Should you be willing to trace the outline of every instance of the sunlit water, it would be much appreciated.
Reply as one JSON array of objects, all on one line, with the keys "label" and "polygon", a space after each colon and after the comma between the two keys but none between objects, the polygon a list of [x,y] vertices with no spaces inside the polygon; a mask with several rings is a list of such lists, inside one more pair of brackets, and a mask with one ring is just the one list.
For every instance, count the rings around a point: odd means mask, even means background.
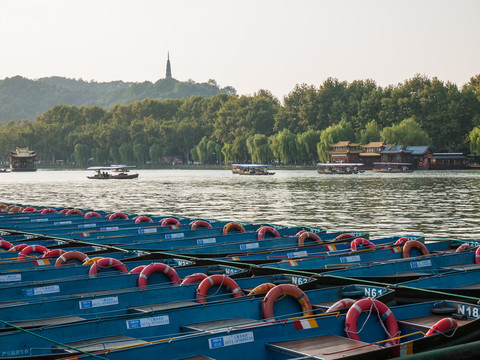
[{"label": "sunlit water", "polygon": [[379,174],[368,171],[357,175],[319,175],[313,170],[276,170],[275,176],[245,176],[235,175],[226,170],[139,170],[140,178],[133,180],[91,180],[86,178],[92,172],[82,171],[52,171],[40,170],[35,173],[0,173],[0,202],[26,204],[40,207],[55,206],[98,209],[143,214],[174,215],[199,218],[321,227],[328,230],[359,230],[379,234],[419,234],[427,236],[466,239],[480,239],[480,206],[478,201],[480,193],[480,171],[420,171],[404,174]]}]

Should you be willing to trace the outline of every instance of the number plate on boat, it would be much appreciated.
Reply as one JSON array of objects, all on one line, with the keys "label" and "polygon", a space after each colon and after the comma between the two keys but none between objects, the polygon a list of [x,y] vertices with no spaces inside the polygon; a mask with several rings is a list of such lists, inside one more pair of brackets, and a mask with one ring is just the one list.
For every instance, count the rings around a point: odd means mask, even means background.
[{"label": "number plate on boat", "polygon": [[51,286],[47,286],[35,288],[25,289],[24,291],[25,295],[30,296],[40,295],[47,294],[56,293],[60,292],[60,290],[59,285],[49,285]]},{"label": "number plate on boat", "polygon": [[424,267],[428,267],[432,266],[431,260],[423,260],[421,261],[411,262],[410,265],[412,269],[414,269]]},{"label": "number plate on boat", "polygon": [[360,262],[361,260],[360,255],[353,255],[355,256],[342,257],[340,258],[340,262],[343,263],[356,262]]},{"label": "number plate on boat", "polygon": [[6,282],[21,281],[22,276],[20,275],[22,274],[9,274],[5,275],[0,275],[0,282]]},{"label": "number plate on boat", "polygon": [[102,227],[104,228],[100,228],[101,233],[102,232],[111,231],[119,231],[119,228],[117,227]]},{"label": "number plate on boat", "polygon": [[138,232],[140,234],[157,233],[157,228],[150,228],[146,229],[139,229]]},{"label": "number plate on boat", "polygon": [[383,293],[384,289],[376,288],[372,288],[366,287],[365,286],[364,291],[365,296],[370,297],[374,297],[381,296]]},{"label": "number plate on boat", "polygon": [[148,318],[135,319],[131,320],[127,320],[126,323],[127,329],[133,329],[156,326],[167,325],[169,324],[169,318],[168,314],[163,316],[159,316]]},{"label": "number plate on boat", "polygon": [[204,244],[216,243],[216,238],[209,238],[205,239],[199,239],[197,240],[197,244],[201,245]]},{"label": "number plate on boat", "polygon": [[249,332],[241,333],[240,334],[230,335],[214,338],[208,339],[209,344],[209,348],[212,349],[241,344],[255,341],[254,340],[254,335],[252,331]]},{"label": "number plate on boat", "polygon": [[78,225],[78,228],[91,228],[96,227],[96,224],[94,223],[90,223],[92,224],[82,224]]},{"label": "number plate on boat", "polygon": [[165,235],[165,239],[183,238],[184,238],[184,233],[170,233],[172,234],[167,234]]},{"label": "number plate on boat", "polygon": [[48,220],[46,217],[45,219],[43,218],[41,219],[31,219],[31,222],[48,222]]},{"label": "number plate on boat", "polygon": [[72,221],[61,221],[59,222],[54,222],[54,226],[65,225],[73,224],[72,223]]},{"label": "number plate on boat", "polygon": [[480,316],[480,307],[472,305],[458,304],[457,306],[457,310],[459,314],[465,315],[470,317],[479,318]]},{"label": "number plate on boat", "polygon": [[120,304],[119,303],[118,297],[114,296],[116,297],[109,297],[97,299],[79,301],[79,308],[82,309],[86,309],[100,307],[114,305]]},{"label": "number plate on boat", "polygon": [[258,243],[242,244],[240,245],[240,249],[243,250],[259,248],[259,243],[257,242]]},{"label": "number plate on boat", "polygon": [[302,257],[308,256],[308,252],[306,251],[299,251],[297,252],[287,253],[287,258],[291,258]]}]

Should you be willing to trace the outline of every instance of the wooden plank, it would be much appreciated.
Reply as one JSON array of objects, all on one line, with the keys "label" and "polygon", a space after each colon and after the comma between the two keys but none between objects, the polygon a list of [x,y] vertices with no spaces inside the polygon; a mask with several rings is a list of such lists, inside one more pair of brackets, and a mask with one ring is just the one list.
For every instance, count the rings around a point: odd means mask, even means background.
[{"label": "wooden plank", "polygon": [[11,323],[19,327],[26,328],[34,326],[38,326],[57,325],[68,323],[82,321],[86,319],[81,317],[75,316],[58,316],[60,317],[55,317],[40,319],[27,320],[12,322]]},{"label": "wooden plank", "polygon": [[[398,322],[407,325],[412,325],[421,331],[421,328],[428,330],[436,323],[440,320],[446,317],[450,317],[450,314],[432,314],[432,315],[414,318],[409,318]],[[460,327],[461,326],[470,322],[474,320],[471,319],[464,319],[466,320],[455,319]]]},{"label": "wooden plank", "polygon": [[[147,342],[142,340],[126,336],[118,335],[114,336],[92,339],[82,341],[74,342],[66,344],[72,347],[83,351],[90,352],[121,347],[137,345],[146,344]],[[73,352],[73,350],[68,350],[69,352]]]},{"label": "wooden plank", "polygon": [[198,305],[196,306],[202,305],[196,302],[190,301],[178,301],[176,302],[160,303],[134,307],[128,308],[129,312],[130,311],[134,310],[135,311],[147,312],[165,310],[170,309],[180,308],[188,306],[193,306]]},{"label": "wooden plank", "polygon": [[193,324],[189,324],[181,326],[181,328],[186,330],[203,331],[209,331],[228,328],[230,327],[248,324],[255,324],[262,323],[262,321],[238,317],[237,318],[225,319],[205,322]]}]

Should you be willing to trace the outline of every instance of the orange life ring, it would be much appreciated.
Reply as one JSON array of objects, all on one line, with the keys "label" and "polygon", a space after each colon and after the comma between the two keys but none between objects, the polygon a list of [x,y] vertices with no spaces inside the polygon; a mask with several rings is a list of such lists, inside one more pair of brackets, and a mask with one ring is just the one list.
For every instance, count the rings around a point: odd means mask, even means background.
[{"label": "orange life ring", "polygon": [[408,241],[408,238],[406,237],[402,237],[398,239],[394,244],[395,245],[402,245]]},{"label": "orange life ring", "polygon": [[25,244],[19,244],[17,245],[16,245],[10,248],[8,251],[13,252],[19,252],[21,251],[29,245]]},{"label": "orange life ring", "polygon": [[206,274],[202,273],[195,273],[190,275],[189,275],[184,278],[180,285],[185,285],[194,283],[198,283],[202,281],[208,277]]},{"label": "orange life ring", "polygon": [[471,249],[471,246],[469,244],[465,243],[461,245],[456,249],[455,253],[456,252],[460,252],[467,251]]},{"label": "orange life ring", "polygon": [[306,294],[300,289],[296,286],[291,284],[281,284],[268,291],[266,295],[263,300],[262,307],[262,312],[265,319],[274,318],[274,312],[273,310],[275,301],[280,297],[287,295],[295,298],[301,306],[304,317],[312,314],[312,306]]},{"label": "orange life ring", "polygon": [[221,275],[222,274],[216,274],[208,277],[201,282],[197,289],[197,295],[196,299],[197,303],[206,303],[207,301],[206,299],[208,290],[214,285],[223,286],[230,289],[230,291],[233,295],[234,298],[242,297],[243,293],[242,291],[236,282],[225,274]]},{"label": "orange life ring", "polygon": [[68,210],[65,214],[65,216],[78,215],[82,215],[83,217],[83,212],[81,210],[75,209],[70,209],[72,210]]},{"label": "orange life ring", "polygon": [[59,256],[56,261],[54,266],[56,267],[60,267],[67,263],[68,261],[73,260],[78,260],[82,263],[89,259],[89,257],[85,254],[81,252],[77,251],[69,251]]},{"label": "orange life ring", "polygon": [[11,208],[10,206],[9,212],[11,213],[15,213],[22,212],[23,210],[23,208],[19,206],[12,206]]},{"label": "orange life ring", "polygon": [[63,209],[58,213],[62,214],[66,213],[71,209],[65,208]]},{"label": "orange life ring", "polygon": [[178,285],[180,284],[180,279],[176,271],[171,267],[163,263],[151,263],[144,268],[140,273],[138,280],[138,288],[146,288],[147,284],[148,277],[153,273],[158,272],[164,273],[169,279],[173,284]]},{"label": "orange life ring", "polygon": [[298,237],[302,235],[302,234],[306,232],[306,230],[302,229],[304,230],[301,230],[294,235],[294,237]]},{"label": "orange life ring", "polygon": [[199,227],[203,227],[208,229],[212,229],[213,228],[211,224],[208,222],[204,220],[194,220],[196,221],[192,221],[189,225],[191,225],[191,230],[193,231],[197,229]]},{"label": "orange life ring", "polygon": [[272,283],[264,283],[257,286],[248,293],[247,296],[251,296],[259,294],[263,294],[268,293],[271,289],[275,287],[276,285]]},{"label": "orange life ring", "polygon": [[113,267],[118,270],[123,274],[127,274],[128,270],[126,266],[119,260],[114,258],[101,258],[93,263],[90,268],[88,275],[90,276],[95,275],[99,272],[98,271],[105,268],[109,268]]},{"label": "orange life ring", "polygon": [[364,238],[355,238],[350,244],[350,249],[353,251],[357,251],[358,247],[361,247],[366,246],[371,249],[375,249],[375,245],[371,242],[368,240]]},{"label": "orange life ring", "polygon": [[445,333],[446,332],[454,329],[458,327],[458,323],[454,319],[450,318],[443,318],[433,325],[428,331],[425,335],[425,337],[441,333]]},{"label": "orange life ring", "polygon": [[29,213],[38,212],[38,210],[33,207],[27,207],[23,209],[22,212],[23,213]]},{"label": "orange life ring", "polygon": [[49,250],[45,247],[41,245],[29,245],[22,249],[17,258],[19,260],[25,259],[27,255],[28,255],[31,253],[42,253],[42,255],[48,252]]},{"label": "orange life ring", "polygon": [[7,251],[11,249],[13,246],[14,245],[0,237],[0,248],[6,249]]},{"label": "orange life ring", "polygon": [[40,213],[42,214],[40,215],[44,215],[50,213],[58,213],[57,210],[56,210],[52,208],[44,208],[46,209],[42,209]]},{"label": "orange life ring", "polygon": [[[386,325],[387,335],[391,338],[398,336],[399,332],[397,322],[394,315],[386,305],[376,299],[368,298],[359,300],[351,306],[347,313],[345,323],[345,331],[350,339],[361,341],[357,329],[357,321],[360,314],[365,311],[370,311],[374,310]],[[387,342],[392,345],[398,344],[398,339]]]},{"label": "orange life ring", "polygon": [[475,253],[475,264],[480,264],[480,247],[478,247]]},{"label": "orange life ring", "polygon": [[222,234],[224,235],[228,235],[230,231],[230,230],[234,229],[242,233],[246,232],[244,228],[241,224],[234,222],[228,222],[223,228]]},{"label": "orange life ring", "polygon": [[416,240],[409,240],[404,244],[403,249],[403,258],[409,258],[410,256],[409,251],[414,247],[418,249],[422,252],[423,255],[429,255],[429,251],[427,249],[424,244]]},{"label": "orange life ring", "polygon": [[326,310],[326,313],[339,311],[342,310],[349,308],[357,301],[354,300],[349,298],[345,298],[345,299],[340,300],[335,303]]},{"label": "orange life ring", "polygon": [[171,217],[167,218],[165,218],[160,220],[160,225],[161,227],[165,227],[171,225],[178,225],[180,224],[179,220]]},{"label": "orange life ring", "polygon": [[321,238],[316,234],[312,232],[303,232],[298,239],[298,246],[303,247],[306,239],[310,239],[314,240],[316,244],[323,244],[323,242]]},{"label": "orange life ring", "polygon": [[88,212],[84,215],[85,220],[86,219],[92,217],[101,217],[101,215],[99,213],[92,211]]},{"label": "orange life ring", "polygon": [[66,251],[62,249],[53,249],[43,254],[42,258],[54,257],[58,257],[66,253]]},{"label": "orange life ring", "polygon": [[128,216],[126,214],[119,212],[118,212],[108,215],[108,220],[111,221],[119,219],[128,220]]},{"label": "orange life ring", "polygon": [[130,273],[128,274],[141,273],[141,271],[148,265],[140,265],[138,266],[128,272]]},{"label": "orange life ring", "polygon": [[262,226],[262,227],[258,229],[257,240],[263,240],[267,232],[273,235],[273,237],[277,238],[281,236],[280,235],[276,229],[271,226]]},{"label": "orange life ring", "polygon": [[144,222],[152,223],[154,222],[150,217],[146,216],[137,216],[135,220],[135,224],[138,224]]},{"label": "orange life ring", "polygon": [[335,242],[340,242],[350,240],[354,237],[350,234],[348,233],[344,233],[339,235],[332,241]]}]

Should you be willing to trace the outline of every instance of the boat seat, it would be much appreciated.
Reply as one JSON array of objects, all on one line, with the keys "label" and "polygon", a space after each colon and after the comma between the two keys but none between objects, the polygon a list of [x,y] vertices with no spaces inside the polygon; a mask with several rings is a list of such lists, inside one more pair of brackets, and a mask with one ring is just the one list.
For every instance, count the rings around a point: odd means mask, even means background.
[{"label": "boat seat", "polygon": [[53,325],[57,325],[69,323],[83,321],[87,319],[77,316],[57,316],[59,317],[54,317],[38,319],[26,320],[10,322],[12,324],[19,327],[24,328],[38,327],[42,326]]},{"label": "boat seat", "polygon": [[[64,344],[77,349],[88,352],[92,352],[115,348],[146,344],[146,341],[126,336],[120,335],[105,337],[101,338],[97,338],[75,342]],[[63,348],[59,345],[55,345],[54,349],[62,350],[69,353],[75,353],[76,351],[72,349],[67,348]]]},{"label": "boat seat", "polygon": [[183,325],[179,327],[183,331],[199,331],[218,332],[223,331],[231,327],[243,325],[248,324],[258,324],[262,323],[262,321],[251,319],[238,317],[236,318],[226,319],[210,321],[192,324]]},{"label": "boat seat", "polygon": [[[420,317],[401,320],[396,320],[400,327],[401,326],[405,327],[419,331],[427,332],[432,326],[440,320],[446,317],[451,317],[451,314],[431,314],[431,315]],[[461,319],[455,318],[459,326],[462,326],[474,320],[471,319]]]},{"label": "boat seat", "polygon": [[7,301],[5,302],[0,302],[0,308],[7,307],[22,305],[28,304],[26,303],[28,302],[18,301]]},{"label": "boat seat", "polygon": [[440,267],[439,269],[445,271],[465,271],[469,270],[478,269],[480,268],[480,264],[472,264],[468,263],[470,264],[451,265],[453,266]]},{"label": "boat seat", "polygon": [[127,312],[130,314],[139,313],[143,314],[144,313],[148,313],[152,312],[157,311],[180,308],[189,306],[202,305],[196,302],[190,301],[177,301],[179,302],[160,303],[141,306],[131,307],[127,308]]},{"label": "boat seat", "polygon": [[309,338],[272,343],[266,344],[268,350],[278,352],[289,358],[310,358],[327,359],[325,360],[345,358],[345,357],[369,352],[373,350],[379,350],[378,346],[340,336],[332,335],[326,335]]}]

